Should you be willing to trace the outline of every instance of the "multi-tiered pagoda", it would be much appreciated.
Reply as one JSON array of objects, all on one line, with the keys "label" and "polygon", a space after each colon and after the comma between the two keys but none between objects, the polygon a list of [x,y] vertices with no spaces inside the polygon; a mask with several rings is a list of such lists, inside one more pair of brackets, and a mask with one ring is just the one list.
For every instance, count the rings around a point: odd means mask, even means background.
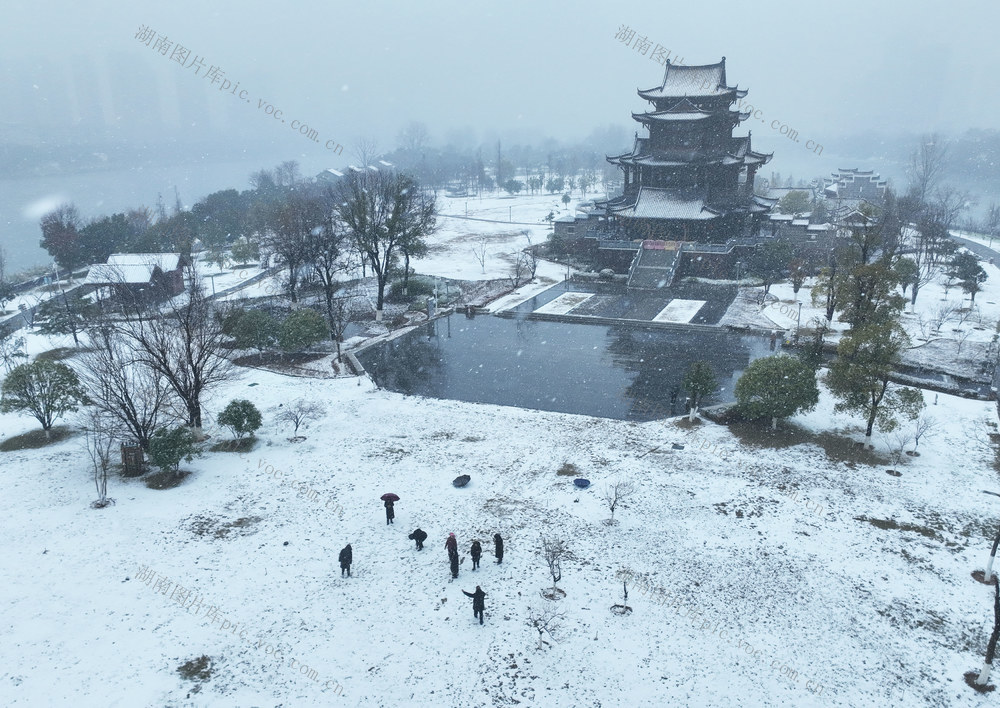
[{"label": "multi-tiered pagoda", "polygon": [[648,137],[636,137],[632,152],[606,159],[624,170],[624,194],[607,202],[605,214],[614,231],[623,239],[653,239],[723,243],[731,239],[758,236],[760,222],[774,202],[752,194],[755,171],[770,160],[772,155],[753,152],[750,136],[736,137],[731,134],[751,114],[734,109],[731,104],[747,95],[747,90],[727,85],[725,57],[717,64],[699,66],[667,65],[662,85],[637,93],[652,104],[653,109],[632,116],[648,130]]}]

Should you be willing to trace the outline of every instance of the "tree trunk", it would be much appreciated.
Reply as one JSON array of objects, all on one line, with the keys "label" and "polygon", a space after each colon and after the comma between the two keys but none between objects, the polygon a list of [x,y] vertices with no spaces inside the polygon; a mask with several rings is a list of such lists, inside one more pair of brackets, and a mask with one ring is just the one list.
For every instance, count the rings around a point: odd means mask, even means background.
[{"label": "tree trunk", "polygon": [[1000,531],[999,529],[991,549],[990,556],[984,577],[986,581],[990,581],[992,568],[995,558],[998,546],[1000,543]]},{"label": "tree trunk", "polygon": [[404,251],[404,268],[403,291],[403,295],[408,297],[408,286],[409,268],[410,258],[408,252]]},{"label": "tree trunk", "polygon": [[917,298],[919,287],[917,283],[913,283],[912,287],[911,298],[911,305],[915,305],[915,302]]},{"label": "tree trunk", "polygon": [[689,422],[693,423],[696,417],[698,408],[697,404],[692,403],[689,413],[689,417],[688,418]]},{"label": "tree trunk", "polygon": [[777,417],[772,417],[771,422],[771,427],[772,431],[776,431],[777,427]]},{"label": "tree trunk", "polygon": [[185,402],[188,413],[188,426],[196,430],[200,430],[202,426],[202,419],[200,401],[196,398],[194,398]]},{"label": "tree trunk", "polygon": [[868,448],[874,448],[872,441],[873,429],[875,422],[877,413],[877,409],[874,405],[868,419],[866,428],[865,443]]},{"label": "tree trunk", "polygon": [[979,686],[987,683],[995,654],[997,642],[1000,637],[1000,583],[994,582],[995,599],[994,600],[994,628],[989,641],[983,668],[976,682]]}]

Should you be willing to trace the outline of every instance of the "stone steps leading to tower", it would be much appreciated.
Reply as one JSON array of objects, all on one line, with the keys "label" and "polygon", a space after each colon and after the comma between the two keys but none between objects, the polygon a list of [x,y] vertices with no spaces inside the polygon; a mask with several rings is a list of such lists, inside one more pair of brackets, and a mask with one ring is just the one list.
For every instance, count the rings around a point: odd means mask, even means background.
[{"label": "stone steps leading to tower", "polygon": [[643,249],[638,252],[638,259],[631,271],[627,285],[631,288],[644,289],[657,289],[668,287],[672,284],[680,251],[676,250],[656,249]]}]

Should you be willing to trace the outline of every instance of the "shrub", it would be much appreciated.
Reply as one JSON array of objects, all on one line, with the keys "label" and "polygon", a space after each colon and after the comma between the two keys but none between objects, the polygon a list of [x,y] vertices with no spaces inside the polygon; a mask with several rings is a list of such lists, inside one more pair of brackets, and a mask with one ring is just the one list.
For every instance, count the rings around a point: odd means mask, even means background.
[{"label": "shrub", "polygon": [[218,416],[217,420],[219,424],[229,428],[238,440],[248,434],[252,437],[256,430],[262,426],[262,417],[260,412],[252,402],[244,399],[233,399]]},{"label": "shrub", "polygon": [[223,332],[233,338],[235,344],[238,348],[245,349],[249,348],[262,350],[274,344],[276,339],[275,333],[278,329],[277,321],[268,313],[262,310],[234,310],[223,319]]},{"label": "shrub", "polygon": [[329,330],[323,316],[311,309],[305,308],[291,313],[281,324],[278,339],[280,347],[287,352],[293,352],[305,349],[328,337]]},{"label": "shrub", "polygon": [[392,303],[407,303],[419,299],[424,299],[433,295],[434,287],[432,283],[423,279],[411,278],[409,281],[406,295],[403,294],[403,288],[404,284],[402,280],[396,280],[390,286],[386,297],[386,301]]},{"label": "shrub", "polygon": [[778,419],[790,416],[801,410],[808,411],[816,406],[819,394],[814,370],[800,358],[784,355],[776,355],[755,360],[749,364],[735,386],[735,394],[741,414],[751,419],[771,418],[772,429],[776,428]]},{"label": "shrub", "polygon": [[191,429],[184,426],[179,426],[172,429],[162,428],[155,431],[150,439],[149,452],[152,462],[166,472],[172,472],[179,476],[179,465],[182,460],[190,462],[193,458],[196,451],[195,446],[195,438]]},{"label": "shrub", "polygon": [[48,437],[55,420],[70,412],[76,411],[79,404],[86,403],[86,394],[75,372],[65,364],[44,360],[20,365],[11,370],[3,382],[0,400],[0,411],[7,412],[19,411],[28,413],[37,419]]}]

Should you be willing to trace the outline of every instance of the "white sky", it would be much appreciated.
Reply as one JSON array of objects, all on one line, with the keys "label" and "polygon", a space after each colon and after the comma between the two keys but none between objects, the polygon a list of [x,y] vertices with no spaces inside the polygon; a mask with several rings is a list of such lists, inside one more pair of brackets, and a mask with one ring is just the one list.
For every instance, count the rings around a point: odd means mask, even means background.
[{"label": "white sky", "polygon": [[[1000,12],[997,2],[918,3],[682,2],[582,3],[513,1],[487,5],[441,1],[344,3],[327,0],[284,3],[211,2],[129,3],[105,0],[83,3],[60,0],[6,7],[0,29],[0,84],[5,105],[2,119],[8,141],[67,135],[80,139],[95,130],[148,141],[169,134],[182,142],[231,135],[300,147],[301,137],[280,131],[255,108],[260,97],[345,145],[367,135],[392,148],[399,128],[409,120],[426,121],[435,139],[444,139],[450,129],[474,126],[477,141],[493,133],[582,137],[601,124],[629,124],[628,111],[643,107],[634,90],[658,83],[663,69],[613,37],[623,23],[692,64],[713,62],[726,55],[730,80],[752,90],[748,99],[771,117],[795,127],[803,137],[830,143],[840,134],[876,130],[960,132],[968,127],[994,127],[1000,101],[992,79],[1000,54],[995,39]],[[207,87],[207,82],[139,43],[133,35],[143,23],[221,66],[254,99],[251,105]]]}]

